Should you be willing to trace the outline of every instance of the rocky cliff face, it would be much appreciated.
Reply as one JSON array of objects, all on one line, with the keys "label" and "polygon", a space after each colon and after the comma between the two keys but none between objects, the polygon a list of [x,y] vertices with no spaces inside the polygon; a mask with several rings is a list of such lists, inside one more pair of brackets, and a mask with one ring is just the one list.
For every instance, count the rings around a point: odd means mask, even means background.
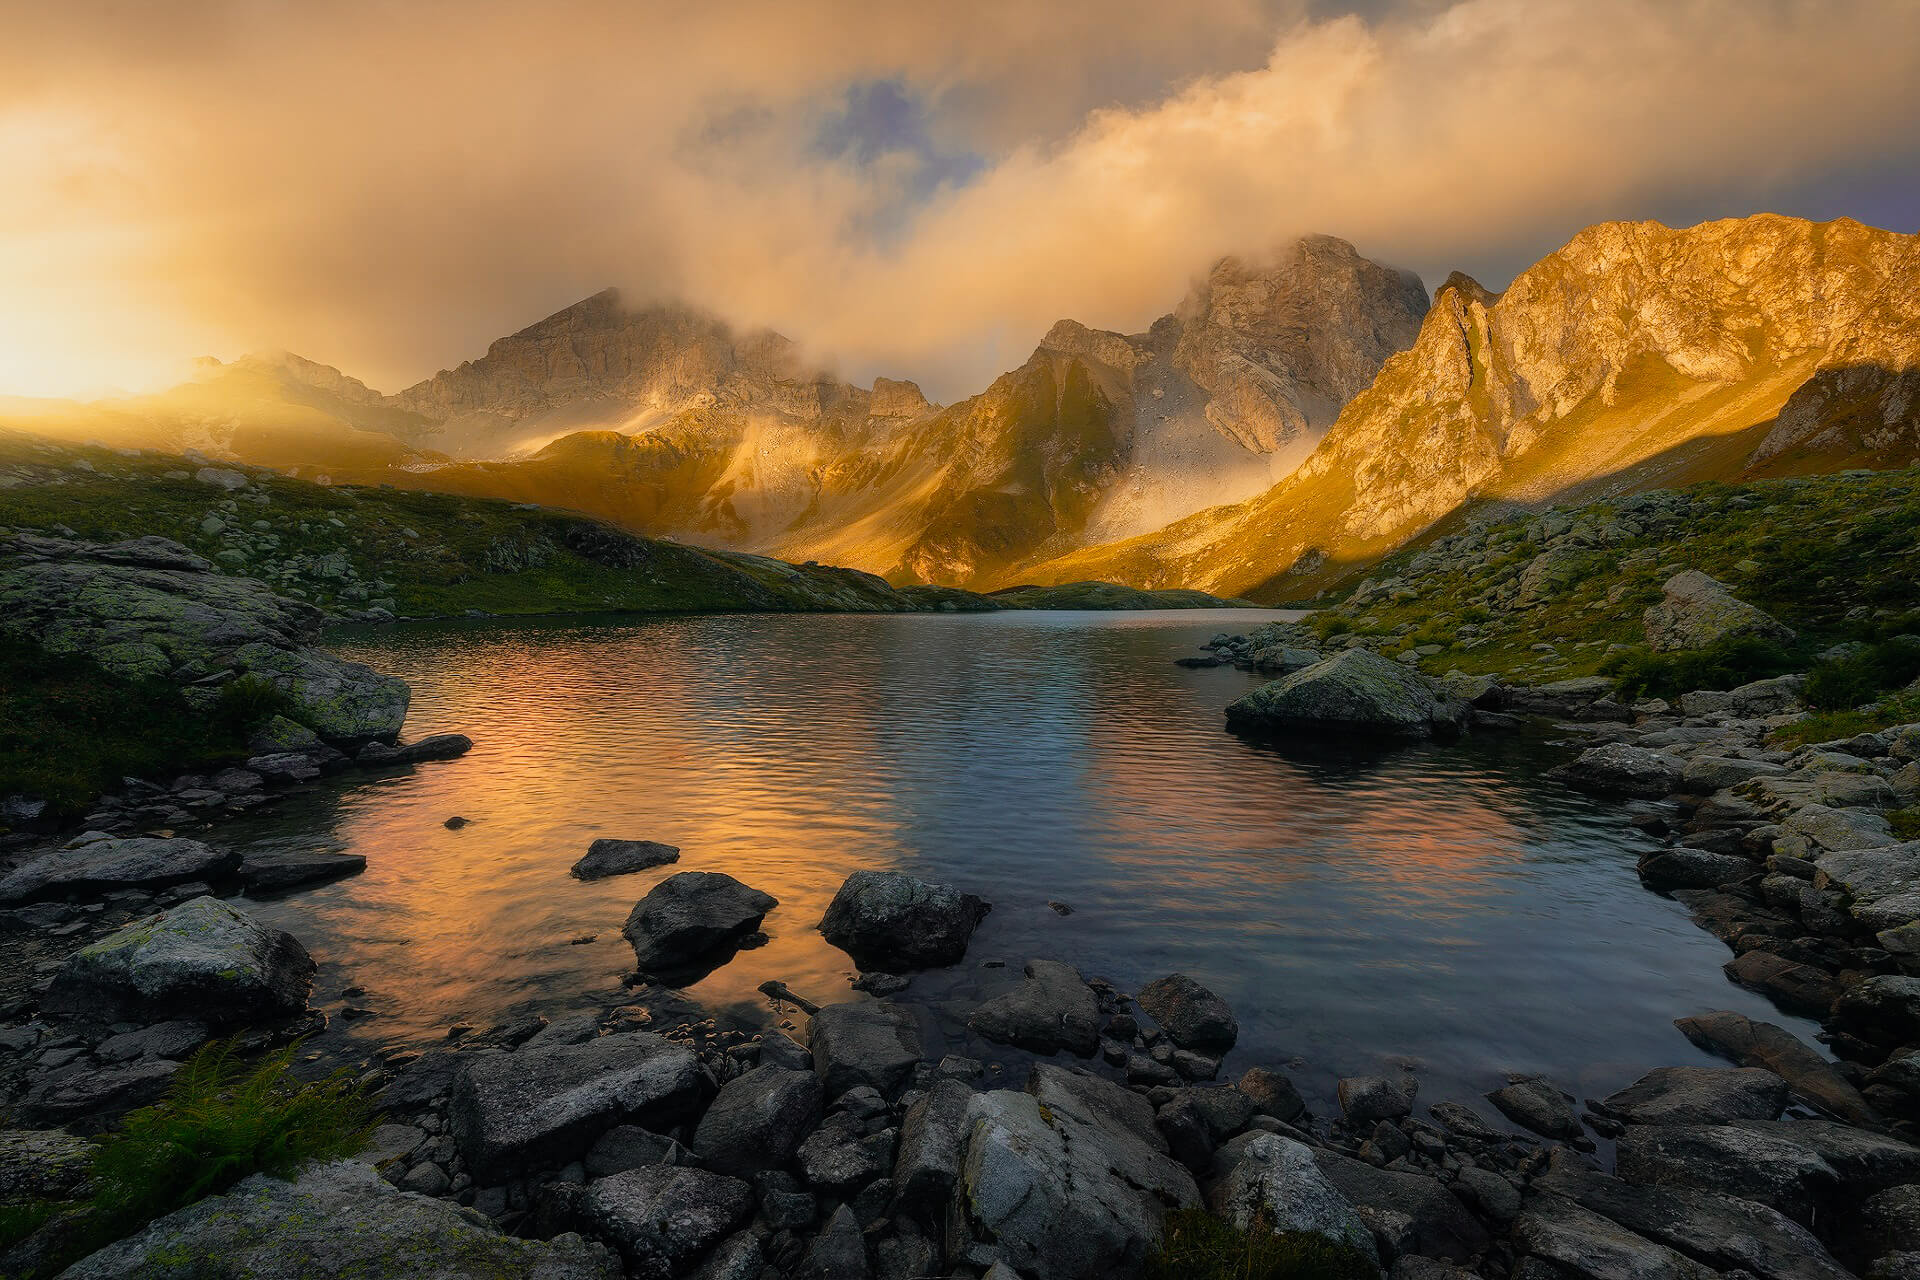
[{"label": "rocky cliff face", "polygon": [[398,479],[413,485],[574,505],[648,532],[783,556],[854,565],[904,580],[986,584],[1023,561],[1145,531],[1205,507],[1258,494],[1303,459],[1349,397],[1369,384],[1387,356],[1413,342],[1427,299],[1418,278],[1368,262],[1343,241],[1311,236],[1259,262],[1225,259],[1146,334],[1125,335],[1060,321],[1023,366],[949,409],[929,403],[914,383],[883,378],[863,389],[804,368],[788,341],[771,333],[740,335],[717,319],[683,307],[630,308],[608,290],[493,344],[486,355],[389,398],[387,405],[431,424],[408,437],[455,463],[414,462]]},{"label": "rocky cliff face", "polygon": [[1413,348],[1388,361],[1372,386],[1351,400],[1317,451],[1292,476],[1252,501],[1199,514],[1162,532],[1030,568],[1040,581],[1107,576],[1151,584],[1172,582],[1264,598],[1300,597],[1475,500],[1541,501],[1588,492],[1621,492],[1676,481],[1869,463],[1899,466],[1920,453],[1915,371],[1920,365],[1920,240],[1843,221],[1825,224],[1761,215],[1677,230],[1652,223],[1610,223],[1589,228],[1495,295],[1458,276],[1442,288]]}]

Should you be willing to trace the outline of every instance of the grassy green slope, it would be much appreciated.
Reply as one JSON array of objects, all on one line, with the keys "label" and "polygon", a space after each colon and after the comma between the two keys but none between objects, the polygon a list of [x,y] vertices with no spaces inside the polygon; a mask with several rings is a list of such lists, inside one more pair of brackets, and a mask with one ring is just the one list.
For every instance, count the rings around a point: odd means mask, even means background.
[{"label": "grassy green slope", "polygon": [[607,610],[659,612],[791,610],[879,611],[911,609],[914,603],[871,575],[819,565],[794,566],[633,536],[578,514],[505,502],[407,490],[323,486],[247,468],[248,485],[233,492],[198,480],[199,465],[179,458],[54,443],[18,433],[0,432],[0,526],[106,540],[158,534],[179,541],[232,573],[260,578],[281,592],[345,614],[379,606],[401,615],[524,614]]}]

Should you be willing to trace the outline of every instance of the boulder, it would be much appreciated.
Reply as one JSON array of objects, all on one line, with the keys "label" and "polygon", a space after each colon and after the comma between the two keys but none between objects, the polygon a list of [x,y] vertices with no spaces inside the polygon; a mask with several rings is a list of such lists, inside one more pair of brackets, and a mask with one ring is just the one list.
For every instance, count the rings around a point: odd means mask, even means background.
[{"label": "boulder", "polygon": [[1584,750],[1575,760],[1549,770],[1547,775],[1579,790],[1600,794],[1644,798],[1662,798],[1675,792],[1681,784],[1683,769],[1680,759],[1665,753],[1623,743],[1610,743]]},{"label": "boulder", "polygon": [[1619,1177],[1640,1186],[1681,1187],[1765,1203],[1801,1224],[1812,1220],[1816,1208],[1830,1202],[1841,1184],[1837,1171],[1814,1151],[1784,1136],[1732,1125],[1630,1126],[1618,1140],[1615,1159]]},{"label": "boulder", "polygon": [[95,897],[123,889],[153,889],[180,883],[217,880],[230,876],[242,865],[240,856],[188,838],[84,838],[26,863],[0,881],[0,904],[12,905],[65,897]]},{"label": "boulder", "polygon": [[1809,805],[1788,815],[1780,824],[1788,834],[1803,836],[1819,850],[1837,852],[1883,848],[1897,843],[1887,819],[1868,808],[1833,808],[1823,805]]},{"label": "boulder", "polygon": [[1044,1106],[1030,1094],[998,1091],[975,1095],[970,1102],[964,1154],[949,1212],[955,1232],[995,1248],[1010,1266],[1031,1280],[1086,1280],[1138,1271],[1150,1249],[1159,1241],[1168,1209],[1198,1205],[1199,1191],[1188,1171],[1131,1132],[1066,1103]]},{"label": "boulder", "polygon": [[310,1167],[289,1182],[257,1173],[223,1195],[207,1198],[157,1220],[143,1230],[80,1261],[62,1274],[70,1280],[109,1280],[137,1276],[153,1280],[193,1280],[208,1275],[209,1259],[217,1259],[221,1274],[269,1280],[479,1280],[508,1275],[532,1280],[621,1280],[620,1260],[605,1247],[568,1233],[543,1242],[502,1235],[451,1202],[402,1192],[384,1182],[372,1167],[352,1160]]},{"label": "boulder", "polygon": [[1337,1097],[1345,1117],[1352,1126],[1368,1127],[1382,1120],[1398,1119],[1410,1115],[1417,1090],[1417,1082],[1410,1077],[1396,1080],[1383,1077],[1362,1076],[1341,1078],[1337,1084]]},{"label": "boulder", "polygon": [[740,1180],[696,1168],[672,1165],[653,1165],[632,1169],[590,1182],[581,1201],[581,1212],[597,1234],[613,1242],[641,1280],[668,1280],[749,1220],[756,1200],[751,1186]]},{"label": "boulder", "polygon": [[891,1128],[870,1134],[862,1116],[844,1110],[835,1112],[800,1144],[796,1156],[803,1177],[810,1186],[828,1197],[845,1200],[886,1174],[893,1162],[895,1133]]},{"label": "boulder", "polygon": [[1678,1019],[1675,1024],[1695,1046],[1748,1067],[1763,1068],[1783,1078],[1794,1095],[1832,1116],[1852,1124],[1875,1129],[1880,1120],[1855,1087],[1847,1081],[1823,1055],[1786,1030],[1772,1024],[1754,1021],[1739,1013],[1724,1010]]},{"label": "boulder", "polygon": [[892,1098],[907,1086],[917,1065],[925,1058],[925,1035],[919,1015],[911,1008],[887,1001],[861,1001],[826,1006],[813,1018],[808,1033],[814,1068],[824,1087],[826,1098],[837,1098],[853,1087],[867,1085]]},{"label": "boulder", "polygon": [[860,968],[896,972],[954,964],[964,956],[973,931],[991,908],[985,899],[893,871],[856,871],[845,879],[818,926],[827,941],[848,952]]},{"label": "boulder", "polygon": [[1314,1159],[1330,1182],[1360,1211],[1404,1219],[1404,1232],[1413,1253],[1463,1261],[1481,1252],[1489,1242],[1487,1232],[1455,1194],[1434,1178],[1418,1172],[1382,1168],[1332,1152],[1320,1151]]},{"label": "boulder", "polygon": [[871,1275],[864,1238],[859,1222],[850,1205],[842,1203],[810,1245],[798,1273],[800,1280],[866,1280]]},{"label": "boulder", "polygon": [[699,1096],[701,1073],[694,1050],[645,1032],[608,1035],[579,1044],[466,1054],[453,1084],[450,1117],[453,1135],[475,1178],[500,1177],[529,1165],[561,1165],[581,1156],[605,1130],[627,1121],[655,1127],[675,1121],[689,1111]]},{"label": "boulder", "polygon": [[1378,1262],[1378,1251],[1372,1234],[1352,1204],[1329,1182],[1316,1163],[1312,1151],[1300,1142],[1258,1131],[1231,1145],[1232,1165],[1207,1193],[1211,1210],[1243,1231],[1260,1225],[1273,1232],[1304,1232],[1342,1243]]},{"label": "boulder", "polygon": [[186,684],[225,672],[255,676],[276,686],[291,699],[293,716],[329,740],[351,744],[394,737],[402,726],[410,694],[405,683],[314,647],[327,618],[317,606],[275,595],[261,581],[225,575],[178,543],[152,537],[105,545],[25,534],[0,537],[0,612],[9,630],[57,654],[85,654],[116,675],[132,679],[169,678]]},{"label": "boulder", "polygon": [[248,892],[255,895],[280,892],[294,888],[336,880],[365,871],[366,859],[363,855],[291,851],[267,853],[248,853],[240,865],[239,872],[242,883]]},{"label": "boulder", "polygon": [[1677,574],[1664,584],[1662,599],[1644,612],[1643,623],[1649,647],[1658,652],[1703,649],[1728,638],[1750,636],[1785,642],[1794,639],[1795,632],[1766,613],[1738,599],[1722,583],[1695,569]]},{"label": "boulder", "polygon": [[777,905],[777,899],[720,872],[688,871],[669,876],[651,889],[633,908],[621,931],[633,947],[640,972],[650,974],[670,973],[696,966],[756,931],[767,912]]},{"label": "boulder", "polygon": [[1305,1104],[1298,1091],[1286,1075],[1257,1066],[1246,1069],[1236,1086],[1253,1104],[1256,1112],[1286,1122],[1295,1121],[1305,1110]]},{"label": "boulder", "polygon": [[1672,1250],[1641,1237],[1623,1227],[1560,1196],[1543,1194],[1530,1197],[1513,1228],[1513,1244],[1525,1255],[1542,1260],[1558,1268],[1552,1275],[1580,1277],[1584,1280],[1714,1280],[1714,1273]]},{"label": "boulder", "polygon": [[1723,966],[1723,970],[1736,984],[1764,995],[1785,1011],[1821,1019],[1827,1015],[1840,991],[1838,984],[1825,970],[1793,961],[1764,950],[1755,949],[1745,952]]},{"label": "boulder", "polygon": [[1167,1145],[1156,1123],[1154,1106],[1146,1097],[1112,1080],[1081,1069],[1036,1062],[1028,1078],[1027,1090],[1048,1108],[1058,1105],[1092,1114],[1104,1123],[1126,1129],[1157,1150],[1165,1150]]},{"label": "boulder", "polygon": [[652,841],[606,838],[591,841],[587,854],[575,862],[570,869],[571,876],[584,881],[592,881],[678,862],[680,853],[679,847]]},{"label": "boulder", "polygon": [[1714,1270],[1744,1270],[1763,1280],[1847,1280],[1848,1274],[1808,1230],[1768,1206],[1726,1195],[1677,1188],[1635,1186],[1585,1167],[1563,1152],[1555,1152],[1545,1173],[1533,1182],[1533,1190],[1559,1196]]},{"label": "boulder", "polygon": [[984,1001],[967,1019],[969,1029],[989,1040],[1047,1055],[1066,1049],[1082,1057],[1090,1057],[1098,1046],[1099,1001],[1077,971],[1062,962],[1034,959],[1025,966],[1026,979],[1015,989]]},{"label": "boulder", "polygon": [[1779,1116],[1787,1101],[1788,1083],[1772,1071],[1756,1068],[1709,1068],[1678,1066],[1655,1069],[1624,1089],[1590,1105],[1596,1113],[1630,1124],[1671,1124],[1716,1125],[1742,1119],[1772,1120]]},{"label": "boulder", "polygon": [[1136,1002],[1162,1029],[1177,1046],[1217,1056],[1230,1049],[1237,1040],[1238,1028],[1235,1018],[1226,1003],[1192,978],[1180,973],[1174,973],[1150,983],[1137,994]]},{"label": "boulder", "polygon": [[1425,675],[1364,648],[1354,648],[1256,689],[1230,705],[1226,713],[1230,725],[1259,730],[1299,730],[1388,739],[1421,739],[1457,733],[1467,720],[1467,704],[1441,696]]},{"label": "boulder", "polygon": [[1891,1047],[1920,1042],[1920,976],[1879,974],[1868,978],[1851,988],[1834,1003],[1833,1018],[1836,1025],[1870,1043]]},{"label": "boulder", "polygon": [[1647,857],[1638,867],[1641,880],[1648,888],[1658,891],[1682,889],[1713,889],[1749,878],[1759,870],[1755,863],[1739,855],[1689,848],[1673,848]]},{"label": "boulder", "polygon": [[896,1208],[930,1226],[937,1226],[957,1176],[973,1090],[960,1080],[940,1080],[909,1108],[901,1126],[898,1151],[891,1175]]},{"label": "boulder", "polygon": [[205,895],[129,925],[69,956],[57,973],[42,1003],[48,1012],[103,1021],[159,1022],[187,1018],[221,1026],[290,1016],[305,1012],[316,966],[302,945],[286,932],[263,925],[227,904]]},{"label": "boulder", "polygon": [[820,1115],[823,1091],[818,1075],[766,1065],[749,1071],[724,1084],[699,1123],[691,1143],[692,1151],[706,1168],[739,1176],[785,1165]]},{"label": "boulder", "polygon": [[1920,892],[1920,840],[1881,847],[1828,852],[1815,856],[1815,884],[1817,888],[1834,890],[1848,896],[1854,911],[1885,898]]},{"label": "boulder", "polygon": [[89,1177],[97,1148],[94,1142],[57,1130],[0,1130],[0,1206],[36,1199],[64,1200],[79,1198],[90,1191]]},{"label": "boulder", "polygon": [[1528,1077],[1488,1093],[1486,1098],[1512,1121],[1545,1137],[1575,1142],[1584,1141],[1584,1131],[1570,1097],[1542,1078]]},{"label": "boulder", "polygon": [[456,733],[442,733],[428,736],[406,744],[396,745],[375,741],[362,746],[354,757],[359,764],[370,766],[403,765],[458,758],[471,750],[473,743],[467,735]]},{"label": "boulder", "polygon": [[1747,683],[1730,690],[1704,690],[1687,693],[1680,697],[1680,707],[1683,714],[1690,717],[1725,715],[1751,719],[1803,711],[1804,707],[1801,697],[1805,684],[1805,677],[1796,673]]}]

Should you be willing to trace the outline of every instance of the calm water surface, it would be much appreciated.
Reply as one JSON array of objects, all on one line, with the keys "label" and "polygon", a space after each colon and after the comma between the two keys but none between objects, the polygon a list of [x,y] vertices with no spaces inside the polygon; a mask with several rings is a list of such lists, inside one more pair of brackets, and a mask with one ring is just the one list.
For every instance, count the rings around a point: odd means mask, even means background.
[{"label": "calm water surface", "polygon": [[[624,1004],[633,955],[618,930],[633,902],[672,870],[719,869],[780,898],[764,927],[771,940],[692,986],[686,994],[745,1026],[777,1016],[755,987],[773,977],[823,1003],[852,998],[850,962],[813,929],[847,872],[892,867],[977,892],[995,904],[959,970],[918,977],[907,995],[949,1015],[1034,955],[1062,958],[1130,989],[1179,968],[1230,1000],[1243,1031],[1230,1066],[1292,1063],[1303,1089],[1325,1094],[1333,1077],[1405,1060],[1421,1071],[1429,1100],[1487,1089],[1510,1071],[1543,1071],[1585,1097],[1619,1086],[1652,1065],[1703,1060],[1670,1025],[1677,1015],[1731,1007],[1811,1031],[1723,979],[1724,948],[1634,877],[1641,838],[1605,807],[1536,778],[1568,752],[1543,738],[1488,737],[1463,745],[1361,753],[1248,743],[1224,730],[1222,708],[1256,680],[1232,669],[1180,670],[1170,661],[1221,629],[1244,630],[1272,613],[1207,613],[763,617],[415,625],[351,639],[342,651],[412,682],[411,735],[458,729],[476,741],[469,756],[375,779],[353,774],[249,823],[241,842],[357,851],[369,861],[364,875],[258,905],[323,961],[316,1001],[338,1014],[346,987],[375,1017],[335,1020],[335,1045],[437,1042],[451,1023]],[[683,847],[678,866],[584,885],[566,871],[597,836],[652,838]]]}]

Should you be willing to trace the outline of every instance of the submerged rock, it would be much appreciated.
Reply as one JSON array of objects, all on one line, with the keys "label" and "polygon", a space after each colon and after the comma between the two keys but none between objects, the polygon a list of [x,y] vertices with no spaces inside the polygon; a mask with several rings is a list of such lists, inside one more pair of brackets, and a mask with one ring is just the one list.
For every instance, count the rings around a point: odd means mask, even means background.
[{"label": "submerged rock", "polygon": [[963,957],[972,934],[991,907],[983,898],[892,871],[856,871],[845,879],[818,926],[827,941],[849,953],[860,968],[895,972],[953,964]]},{"label": "submerged rock", "polygon": [[592,840],[587,854],[574,863],[570,870],[571,875],[584,881],[592,881],[678,862],[680,854],[679,847],[653,841],[609,838]]},{"label": "submerged rock", "polygon": [[1087,1058],[1098,1048],[1099,1002],[1078,971],[1062,962],[1034,959],[1025,966],[1026,980],[1013,990],[984,1001],[968,1018],[967,1027],[986,1039],[1049,1055],[1064,1049]]},{"label": "submerged rock", "polygon": [[674,874],[653,887],[634,907],[621,931],[634,948],[638,968],[644,973],[670,972],[692,965],[755,932],[766,913],[779,904],[777,899],[720,872],[691,871]]},{"label": "submerged rock", "polygon": [[103,1021],[161,1022],[180,1018],[225,1025],[288,1016],[305,1011],[316,966],[302,945],[288,933],[261,924],[231,906],[210,897],[200,897],[128,926],[72,954],[57,973],[42,1004],[48,1011]]},{"label": "submerged rock", "polygon": [[1440,695],[1431,681],[1416,671],[1364,648],[1354,648],[1256,689],[1227,707],[1229,725],[1259,729],[1295,729],[1391,739],[1421,739],[1458,732],[1467,721],[1467,704]]},{"label": "submerged rock", "polygon": [[309,853],[290,851],[277,853],[249,854],[240,865],[240,875],[243,885],[252,894],[276,892],[296,887],[335,880],[364,871],[367,858],[358,854]]},{"label": "submerged rock", "polygon": [[195,1280],[209,1274],[209,1260],[218,1259],[219,1274],[270,1280],[408,1280],[428,1276],[450,1280],[488,1280],[507,1275],[534,1280],[621,1280],[620,1261],[605,1247],[568,1233],[543,1242],[502,1235],[450,1202],[402,1192],[387,1184],[370,1166],[352,1160],[311,1167],[289,1182],[258,1173],[227,1192],[169,1214],[127,1239],[98,1251],[62,1273],[71,1280],[115,1280],[133,1275],[158,1280]]},{"label": "submerged rock", "polygon": [[1723,584],[1698,570],[1686,570],[1665,582],[1662,599],[1645,611],[1643,621],[1649,646],[1657,652],[1702,649],[1724,639],[1748,635],[1779,641],[1793,640],[1795,632],[1769,615],[1734,596]]}]

